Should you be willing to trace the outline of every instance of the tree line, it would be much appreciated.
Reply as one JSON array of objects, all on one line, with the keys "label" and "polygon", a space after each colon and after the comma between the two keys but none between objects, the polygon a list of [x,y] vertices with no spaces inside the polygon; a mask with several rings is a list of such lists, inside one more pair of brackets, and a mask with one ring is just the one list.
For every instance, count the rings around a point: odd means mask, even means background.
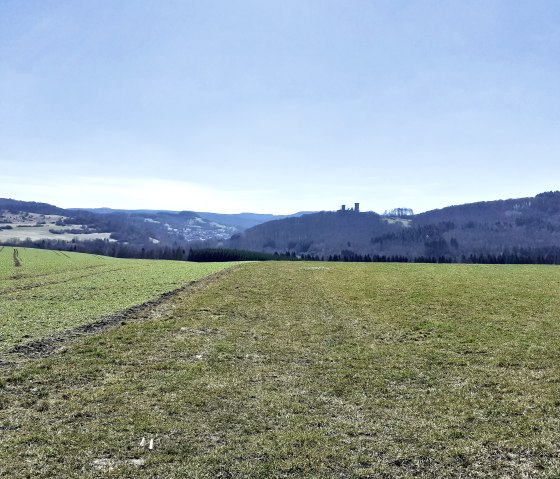
[{"label": "tree line", "polygon": [[398,255],[361,254],[348,250],[343,250],[339,253],[326,256],[320,256],[312,254],[297,254],[293,251],[266,253],[230,248],[186,248],[182,245],[142,247],[99,239],[84,241],[68,241],[48,239],[36,240],[27,239],[4,242],[4,246],[24,247],[84,253],[124,258],[171,260],[201,262],[250,261],[314,261],[359,262],[438,263],[505,264],[560,264],[560,247],[555,246],[534,248],[517,248],[507,249],[497,254],[487,253],[474,253],[457,257],[449,255],[420,255],[416,256]]}]

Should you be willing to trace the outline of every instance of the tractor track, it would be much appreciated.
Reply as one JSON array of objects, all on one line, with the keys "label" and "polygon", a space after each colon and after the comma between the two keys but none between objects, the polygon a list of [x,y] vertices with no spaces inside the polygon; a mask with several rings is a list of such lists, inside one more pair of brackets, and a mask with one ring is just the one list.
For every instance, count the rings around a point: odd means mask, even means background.
[{"label": "tractor track", "polygon": [[171,310],[175,299],[186,298],[195,293],[198,289],[203,288],[217,281],[224,275],[239,267],[235,266],[217,272],[199,280],[192,281],[181,287],[165,293],[152,300],[100,318],[93,322],[67,330],[59,332],[52,336],[16,345],[0,355],[0,368],[13,367],[24,359],[37,359],[46,357],[63,351],[66,345],[83,336],[98,334],[110,328],[133,321],[158,319]]},{"label": "tractor track", "polygon": [[[0,295],[7,295],[39,288],[43,287],[47,287],[59,285],[64,284],[69,282],[86,278],[94,276],[99,272],[97,270],[91,273],[78,275],[69,277],[56,281],[34,284],[23,286],[8,290],[0,291]],[[109,273],[126,270],[131,268],[124,267],[107,270],[109,269],[102,270],[103,273]],[[44,277],[49,277],[49,275],[41,275]],[[64,272],[59,274],[65,274]]]}]

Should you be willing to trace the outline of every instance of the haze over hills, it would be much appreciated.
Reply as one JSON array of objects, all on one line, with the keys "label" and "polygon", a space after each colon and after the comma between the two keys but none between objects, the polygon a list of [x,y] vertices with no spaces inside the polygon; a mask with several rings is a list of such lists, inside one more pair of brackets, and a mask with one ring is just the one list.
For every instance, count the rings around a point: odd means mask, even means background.
[{"label": "haze over hills", "polygon": [[420,259],[450,261],[479,260],[481,256],[509,255],[515,257],[560,257],[560,192],[555,191],[524,198],[480,202],[443,208],[414,215],[410,209],[398,208],[382,215],[372,212],[360,212],[353,209],[281,216],[246,213],[227,215],[209,212],[93,209],[87,210],[62,209],[49,204],[2,199],[0,203],[1,222],[0,238],[5,244],[12,238],[42,240],[41,247],[65,246],[61,242],[70,241],[81,248],[102,248],[104,253],[119,255],[133,255],[160,248],[191,248],[212,247],[241,249],[267,253],[289,253],[297,256],[354,260],[361,257],[406,260]]}]

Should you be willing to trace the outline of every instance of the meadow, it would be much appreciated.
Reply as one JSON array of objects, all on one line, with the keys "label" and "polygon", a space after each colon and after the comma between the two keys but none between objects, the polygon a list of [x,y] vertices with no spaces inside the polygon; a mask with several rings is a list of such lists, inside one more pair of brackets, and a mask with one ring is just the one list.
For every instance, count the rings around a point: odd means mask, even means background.
[{"label": "meadow", "polygon": [[8,242],[16,240],[23,241],[28,240],[37,241],[45,239],[53,240],[70,241],[77,239],[81,241],[103,239],[101,240],[115,241],[110,237],[110,233],[91,233],[76,235],[78,234],[66,233],[54,233],[50,230],[65,230],[61,227],[53,227],[52,225],[48,225],[36,227],[31,227],[15,225],[10,229],[0,229],[0,241]]},{"label": "meadow", "polygon": [[270,262],[244,264],[162,300],[167,306],[161,314],[108,329],[96,335],[73,338],[61,352],[0,369],[0,477],[131,478],[261,478],[266,477],[377,478],[442,477],[456,478],[559,477],[560,469],[560,268],[541,266],[521,266]]},{"label": "meadow", "polygon": [[173,261],[136,260],[120,259],[84,254],[0,246],[0,312],[1,318],[0,353],[24,342],[29,342],[87,324],[100,318],[145,302],[227,267],[227,263],[198,264]]},{"label": "meadow", "polygon": [[[74,224],[63,226],[56,225],[58,221],[66,218],[60,215],[46,215],[34,213],[11,213],[6,210],[0,210],[0,242],[7,242],[17,240],[21,241],[30,240],[34,241],[43,240],[52,240],[71,241],[77,238],[82,241],[101,239],[113,242],[110,233],[82,232],[82,225]],[[68,230],[80,231],[80,234],[70,233]]]}]

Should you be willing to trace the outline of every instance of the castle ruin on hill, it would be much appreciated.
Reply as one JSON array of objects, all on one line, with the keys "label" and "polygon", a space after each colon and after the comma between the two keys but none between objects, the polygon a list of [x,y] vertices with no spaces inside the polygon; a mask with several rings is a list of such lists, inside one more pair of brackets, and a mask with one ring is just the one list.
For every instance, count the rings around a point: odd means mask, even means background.
[{"label": "castle ruin on hill", "polygon": [[337,211],[339,212],[351,212],[358,213],[360,212],[359,203],[355,203],[355,204],[354,208],[346,208],[346,205],[341,205],[341,209]]}]

